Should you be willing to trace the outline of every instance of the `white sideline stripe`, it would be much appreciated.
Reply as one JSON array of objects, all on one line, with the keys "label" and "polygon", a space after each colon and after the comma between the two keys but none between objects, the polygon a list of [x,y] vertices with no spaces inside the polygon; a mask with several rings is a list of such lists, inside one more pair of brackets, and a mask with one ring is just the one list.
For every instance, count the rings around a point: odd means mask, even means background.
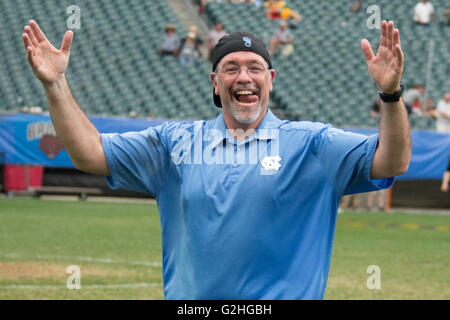
[{"label": "white sideline stripe", "polygon": [[[158,262],[136,261],[120,260],[116,260],[108,258],[100,258],[86,257],[78,256],[74,257],[68,256],[56,256],[40,255],[36,255],[35,258],[42,260],[50,259],[57,260],[74,260],[91,262],[95,262],[111,264],[122,264],[141,265],[153,267],[160,267],[163,265]],[[13,253],[0,253],[0,257],[13,258],[19,258],[24,256],[19,254]]]},{"label": "white sideline stripe", "polygon": [[[162,286],[162,283],[136,283],[134,284],[123,284],[101,285],[81,285],[81,289],[108,289],[127,288],[150,287],[157,287]],[[65,289],[68,287],[64,285],[0,285],[0,289]]]}]

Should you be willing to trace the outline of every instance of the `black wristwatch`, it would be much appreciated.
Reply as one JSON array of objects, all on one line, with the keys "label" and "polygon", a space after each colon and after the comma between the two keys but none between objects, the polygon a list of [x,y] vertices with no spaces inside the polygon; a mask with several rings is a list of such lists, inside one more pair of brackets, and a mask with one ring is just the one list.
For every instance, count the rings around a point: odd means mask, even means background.
[{"label": "black wristwatch", "polygon": [[398,102],[403,93],[404,89],[404,87],[402,83],[400,83],[400,90],[396,92],[392,93],[384,93],[378,90],[379,95],[381,100],[384,102],[388,103],[393,102]]}]

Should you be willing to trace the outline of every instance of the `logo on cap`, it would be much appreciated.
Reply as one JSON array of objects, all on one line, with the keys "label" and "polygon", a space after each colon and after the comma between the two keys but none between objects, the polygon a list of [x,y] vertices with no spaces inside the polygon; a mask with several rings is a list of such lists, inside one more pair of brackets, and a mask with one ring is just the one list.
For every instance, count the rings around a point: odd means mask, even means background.
[{"label": "logo on cap", "polygon": [[250,38],[246,37],[244,37],[242,38],[245,43],[244,44],[246,47],[250,47],[252,42]]}]

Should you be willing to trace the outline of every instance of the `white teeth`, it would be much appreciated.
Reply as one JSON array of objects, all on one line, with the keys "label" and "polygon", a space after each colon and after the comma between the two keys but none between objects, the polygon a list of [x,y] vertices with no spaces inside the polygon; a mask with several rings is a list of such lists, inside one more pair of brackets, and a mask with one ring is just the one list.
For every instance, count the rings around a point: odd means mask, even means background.
[{"label": "white teeth", "polygon": [[251,95],[254,93],[251,91],[239,91],[235,93],[238,95]]}]

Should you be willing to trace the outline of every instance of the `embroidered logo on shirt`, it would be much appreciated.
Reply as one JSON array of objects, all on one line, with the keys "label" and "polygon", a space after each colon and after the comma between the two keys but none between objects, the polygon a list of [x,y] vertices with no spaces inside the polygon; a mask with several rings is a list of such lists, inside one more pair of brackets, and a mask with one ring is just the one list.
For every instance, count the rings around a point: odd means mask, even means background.
[{"label": "embroidered logo on shirt", "polygon": [[261,161],[261,164],[265,171],[266,170],[273,170],[278,171],[281,166],[280,162],[281,160],[280,156],[278,155],[276,156],[268,156],[264,157]]}]

